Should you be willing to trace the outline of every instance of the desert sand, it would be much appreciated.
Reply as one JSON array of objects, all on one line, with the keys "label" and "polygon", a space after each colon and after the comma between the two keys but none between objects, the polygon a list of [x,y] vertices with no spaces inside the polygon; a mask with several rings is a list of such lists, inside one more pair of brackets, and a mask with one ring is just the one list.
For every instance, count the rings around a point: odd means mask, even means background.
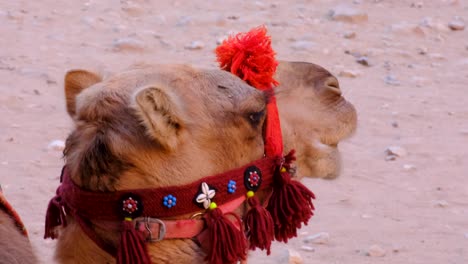
[{"label": "desert sand", "polygon": [[[463,28],[468,21],[468,2],[464,0],[409,1],[405,0],[239,1],[163,1],[151,0],[119,1],[103,0],[53,1],[1,0],[0,8],[0,183],[6,195],[21,215],[30,233],[30,239],[42,263],[52,263],[54,241],[42,239],[46,207],[58,184],[62,162],[61,145],[73,125],[65,110],[63,87],[63,73],[72,68],[93,69],[105,74],[119,71],[136,62],[163,63],[186,63],[204,67],[217,67],[213,50],[221,39],[232,32],[245,31],[262,24],[267,26],[279,59],[311,62],[322,65],[338,76],[344,95],[357,107],[359,118],[358,130],[352,138],[340,144],[343,158],[343,174],[335,180],[305,179],[304,183],[316,193],[316,215],[288,245],[275,245],[272,256],[267,258],[257,252],[252,255],[251,263],[288,263],[287,249],[296,250],[304,263],[385,263],[468,264],[468,29]],[[308,237],[323,232],[327,233],[321,239],[305,242]],[[386,153],[387,147],[392,147],[393,154]]]}]

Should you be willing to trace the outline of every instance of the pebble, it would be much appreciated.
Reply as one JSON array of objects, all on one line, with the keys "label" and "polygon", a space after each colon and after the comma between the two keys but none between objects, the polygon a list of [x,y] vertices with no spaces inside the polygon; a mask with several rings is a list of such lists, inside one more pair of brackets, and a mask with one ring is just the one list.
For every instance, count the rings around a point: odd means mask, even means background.
[{"label": "pebble", "polygon": [[128,15],[136,17],[144,14],[146,10],[144,8],[137,4],[130,1],[127,1],[121,8],[121,10],[128,14]]},{"label": "pebble", "polygon": [[362,214],[361,217],[363,219],[371,219],[372,217],[372,215],[366,214]]},{"label": "pebble", "polygon": [[448,207],[449,204],[448,203],[446,200],[435,200],[437,201],[433,201],[433,205],[434,207],[438,207],[443,208]]},{"label": "pebble", "polygon": [[428,49],[425,47],[420,47],[417,49],[418,53],[418,54],[422,55],[426,55],[428,53]]},{"label": "pebble", "polygon": [[312,49],[315,45],[316,44],[310,41],[302,40],[297,40],[299,41],[295,41],[291,46],[292,49],[300,51],[307,50],[308,50]]},{"label": "pebble", "polygon": [[315,252],[315,248],[308,246],[307,246],[304,245],[299,248],[302,250],[308,252]]},{"label": "pebble", "polygon": [[362,65],[367,67],[371,66],[369,62],[369,60],[367,56],[360,56],[362,57],[358,57],[356,60],[356,62]]},{"label": "pebble", "polygon": [[411,164],[404,164],[403,167],[404,170],[407,171],[412,171],[416,170],[416,166]]},{"label": "pebble", "polygon": [[192,50],[199,50],[204,48],[205,44],[201,41],[192,41],[192,42],[184,47],[185,49]]},{"label": "pebble", "polygon": [[339,76],[343,77],[354,78],[355,78],[360,75],[360,73],[356,71],[350,70],[342,70],[339,72]]},{"label": "pebble", "polygon": [[356,36],[357,35],[356,32],[352,31],[348,31],[350,32],[345,32],[343,35],[344,38],[349,39],[354,39]]},{"label": "pebble", "polygon": [[423,29],[420,25],[413,24],[406,22],[399,22],[401,23],[392,24],[390,27],[390,32],[397,34],[404,35],[412,35],[420,37],[424,37],[426,34]]},{"label": "pebble", "polygon": [[377,245],[374,245],[370,246],[367,252],[367,255],[373,257],[381,257],[385,256],[386,252],[381,246]]},{"label": "pebble", "polygon": [[436,60],[445,60],[446,58],[445,56],[439,53],[431,53],[430,55],[429,53],[429,58]]},{"label": "pebble", "polygon": [[48,150],[61,151],[65,148],[65,142],[62,140],[54,140],[50,142],[47,147]]},{"label": "pebble", "polygon": [[385,150],[386,158],[384,158],[388,161],[394,160],[398,157],[403,157],[407,155],[407,151],[403,148],[399,146],[390,146]]},{"label": "pebble", "polygon": [[391,75],[387,75],[384,79],[384,82],[389,85],[395,86],[399,86],[400,84],[400,83],[395,76]]},{"label": "pebble", "polygon": [[368,17],[367,13],[364,12],[357,9],[353,7],[342,5],[344,6],[338,6],[329,11],[329,16],[332,20],[350,23],[361,23],[366,22],[368,21]]},{"label": "pebble", "polygon": [[445,32],[450,30],[449,29],[447,26],[447,24],[438,19],[434,19],[430,17],[424,17],[420,23],[420,27],[421,26],[433,29],[437,31]]},{"label": "pebble", "polygon": [[113,43],[113,47],[114,51],[141,51],[145,49],[145,46],[143,42],[139,40],[132,38],[122,38],[120,39],[115,39]]},{"label": "pebble", "polygon": [[223,37],[219,37],[216,41],[216,44],[219,45],[223,43],[223,41],[227,39],[229,37],[227,36],[221,36]]},{"label": "pebble", "polygon": [[411,7],[416,8],[422,8],[423,6],[423,2],[417,2],[415,3],[411,3]]},{"label": "pebble", "polygon": [[305,243],[324,244],[328,244],[330,239],[330,237],[329,233],[325,232],[321,232],[316,234],[308,236],[302,241]]},{"label": "pebble", "polygon": [[464,21],[463,21],[459,19],[454,19],[448,23],[448,27],[452,30],[455,31],[459,31],[464,30],[466,25],[465,25]]},{"label": "pebble", "polygon": [[392,121],[391,123],[392,127],[397,128],[399,127],[399,125],[397,121]]},{"label": "pebble", "polygon": [[302,264],[303,262],[303,260],[299,252],[296,251],[292,249],[287,248],[285,249],[284,249],[280,256],[277,258],[276,259],[276,263],[281,264]]}]

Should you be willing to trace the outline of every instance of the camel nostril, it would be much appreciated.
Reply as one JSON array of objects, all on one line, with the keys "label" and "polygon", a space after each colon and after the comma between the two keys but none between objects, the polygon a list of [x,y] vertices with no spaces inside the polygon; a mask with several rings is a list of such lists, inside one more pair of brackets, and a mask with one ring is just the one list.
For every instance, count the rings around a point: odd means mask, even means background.
[{"label": "camel nostril", "polygon": [[340,89],[338,80],[334,77],[330,77],[324,82],[326,89],[338,95],[341,95],[341,91]]}]

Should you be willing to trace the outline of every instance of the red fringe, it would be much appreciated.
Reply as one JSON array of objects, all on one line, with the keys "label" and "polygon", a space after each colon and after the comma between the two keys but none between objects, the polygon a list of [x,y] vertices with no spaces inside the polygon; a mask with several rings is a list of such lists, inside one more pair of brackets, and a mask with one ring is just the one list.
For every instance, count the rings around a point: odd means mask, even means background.
[{"label": "red fringe", "polygon": [[[212,245],[205,260],[212,264],[226,264],[237,263],[237,261],[246,259],[247,245],[246,239],[241,226],[241,222],[238,216],[232,213],[228,213],[225,216],[219,208],[215,208],[206,215],[206,220],[209,240]],[[240,231],[232,221],[227,218],[228,214],[234,216],[238,222]]]},{"label": "red fringe", "polygon": [[58,195],[51,199],[49,203],[46,215],[44,239],[50,238],[54,239],[58,237],[58,231],[55,227],[62,226],[66,226],[67,224],[66,217],[63,206],[61,202],[61,197]]},{"label": "red fringe", "polygon": [[273,220],[270,214],[260,203],[257,197],[254,196],[248,199],[248,203],[251,208],[247,213],[244,221],[246,229],[247,237],[249,237],[249,249],[254,250],[255,248],[259,248],[262,250],[267,250],[267,255],[270,255],[271,244],[274,238],[274,225]]},{"label": "red fringe", "polygon": [[[300,182],[291,179],[291,175],[287,172],[290,167],[292,161],[295,160],[294,151],[292,151],[284,158],[284,164],[280,164],[274,176],[274,181],[273,192],[268,202],[267,210],[271,213],[275,226],[275,237],[277,241],[286,242],[291,238],[297,236],[297,229],[301,228],[303,222],[306,226],[313,214],[314,207],[311,199],[315,199],[315,195],[306,187]],[[281,172],[281,167],[286,168],[286,172]]]},{"label": "red fringe", "polygon": [[150,258],[146,249],[145,241],[141,234],[137,232],[133,225],[132,221],[124,220],[122,229],[121,238],[117,253],[117,264],[127,264],[131,263],[146,264],[151,264]]}]

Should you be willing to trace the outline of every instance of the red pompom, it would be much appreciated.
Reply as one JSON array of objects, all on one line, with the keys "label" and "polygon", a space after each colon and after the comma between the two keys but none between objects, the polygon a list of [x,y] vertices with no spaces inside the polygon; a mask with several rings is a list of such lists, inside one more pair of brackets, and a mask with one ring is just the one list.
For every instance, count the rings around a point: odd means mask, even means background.
[{"label": "red pompom", "polygon": [[230,36],[228,39],[224,40],[222,44],[216,48],[217,61],[219,62],[221,69],[228,71],[238,76],[252,86],[262,90],[270,89],[279,83],[272,77],[275,73],[278,63],[275,59],[275,53],[271,46],[271,38],[266,35],[267,31],[264,26],[260,26],[246,33],[240,33],[234,36]]}]

